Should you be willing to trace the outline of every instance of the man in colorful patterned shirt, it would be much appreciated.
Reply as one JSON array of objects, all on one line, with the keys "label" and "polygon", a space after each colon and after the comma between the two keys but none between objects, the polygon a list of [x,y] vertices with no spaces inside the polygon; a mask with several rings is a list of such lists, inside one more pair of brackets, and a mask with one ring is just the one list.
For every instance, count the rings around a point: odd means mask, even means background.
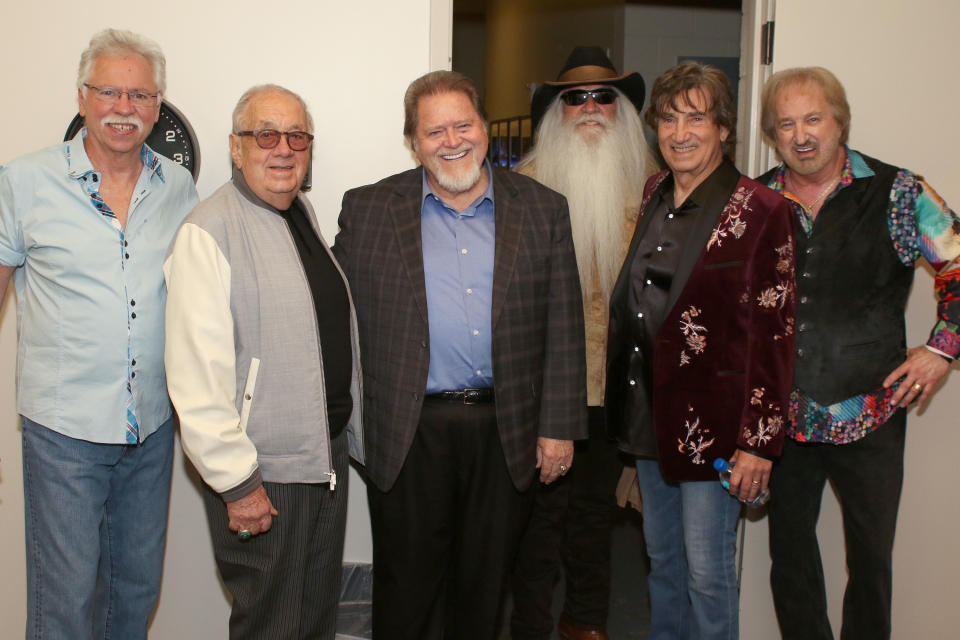
[{"label": "man in colorful patterned shirt", "polygon": [[95,35],[80,60],[77,86],[79,109],[87,124],[73,140],[18,158],[0,170],[0,300],[14,274],[18,306],[17,412],[22,416],[23,479],[26,523],[28,638],[144,638],[160,586],[172,463],[173,425],[163,369],[165,292],[160,264],[176,228],[198,199],[189,171],[153,153],[144,143],[158,117],[165,81],[165,59],[157,44],[131,32],[107,30]]},{"label": "man in colorful patterned shirt", "polygon": [[[960,220],[921,177],[847,148],[851,114],[841,83],[825,68],[786,69],[772,76],[764,89],[762,127],[784,163],[759,179],[791,200],[797,221],[797,351],[788,436],[779,465],[774,469],[770,507],[771,581],[778,620],[784,638],[832,639],[815,527],[825,482],[830,478],[839,497],[844,523],[849,577],[844,602],[841,638],[889,638],[892,583],[892,548],[902,483],[906,406],[926,401],[960,350],[960,266]],[[917,260],[923,256],[936,273],[937,321],[925,346],[906,349],[904,311]]]}]

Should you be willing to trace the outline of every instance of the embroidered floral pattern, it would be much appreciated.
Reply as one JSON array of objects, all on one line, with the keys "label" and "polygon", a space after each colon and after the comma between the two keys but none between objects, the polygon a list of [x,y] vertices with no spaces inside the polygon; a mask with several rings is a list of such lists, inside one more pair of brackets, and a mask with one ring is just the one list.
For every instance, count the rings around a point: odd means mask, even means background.
[{"label": "embroidered floral pattern", "polygon": [[752,433],[750,427],[744,427],[743,434],[744,441],[751,447],[760,447],[767,444],[781,431],[783,424],[783,418],[779,414],[774,416],[762,417],[757,420],[756,431]]},{"label": "embroidered floral pattern", "polygon": [[[700,418],[694,415],[692,423],[690,419],[685,420],[684,431],[685,435],[683,439],[678,438],[678,451],[688,456],[692,464],[701,465],[705,463],[702,453],[707,449],[715,442],[715,437],[709,437],[710,430],[700,426]],[[688,411],[693,413],[693,407],[688,405]]]},{"label": "embroidered floral pattern", "polygon": [[776,285],[763,290],[757,298],[758,305],[765,308],[783,307],[789,295],[792,290],[792,286],[788,283],[779,283]]},{"label": "embroidered floral pattern", "polygon": [[[680,327],[686,343],[686,348],[681,350],[680,359],[680,367],[684,366],[691,363],[690,354],[699,355],[705,351],[707,344],[706,336],[704,334],[708,332],[707,328],[697,323],[693,320],[700,315],[701,310],[691,305],[688,310],[684,311],[681,315]],[[689,349],[690,353],[686,350]]]},{"label": "embroidered floral pattern", "polygon": [[752,211],[749,205],[755,190],[741,186],[734,192],[721,213],[717,227],[713,230],[705,250],[710,251],[714,245],[721,246],[724,239],[731,235],[735,240],[741,238],[746,231],[747,223],[742,218],[745,213]]},{"label": "embroidered floral pattern", "polygon": [[752,389],[750,402],[751,406],[759,407],[770,415],[758,417],[755,431],[748,426],[744,427],[742,433],[743,440],[751,447],[760,447],[767,444],[780,433],[784,425],[784,421],[780,407],[774,402],[765,402],[764,397],[766,390],[763,386]]},{"label": "embroidered floral pattern", "polygon": [[794,268],[793,249],[793,244],[788,240],[785,244],[778,247],[775,250],[779,257],[776,268],[777,272],[784,275],[791,274]]}]

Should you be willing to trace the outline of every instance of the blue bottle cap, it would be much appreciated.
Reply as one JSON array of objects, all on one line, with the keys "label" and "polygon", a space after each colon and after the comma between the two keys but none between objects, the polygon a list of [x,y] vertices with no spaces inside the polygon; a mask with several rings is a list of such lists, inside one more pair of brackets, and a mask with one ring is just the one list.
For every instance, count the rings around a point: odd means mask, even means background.
[{"label": "blue bottle cap", "polygon": [[716,471],[721,472],[728,470],[728,461],[721,457],[714,459],[713,466]]}]

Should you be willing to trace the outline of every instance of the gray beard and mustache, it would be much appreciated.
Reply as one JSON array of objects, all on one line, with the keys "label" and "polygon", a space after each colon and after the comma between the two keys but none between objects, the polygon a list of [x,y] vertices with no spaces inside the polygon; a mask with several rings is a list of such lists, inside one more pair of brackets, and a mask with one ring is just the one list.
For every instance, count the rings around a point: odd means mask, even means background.
[{"label": "gray beard and mustache", "polygon": [[[517,167],[517,171],[528,175],[565,196],[568,202],[574,243],[585,302],[598,285],[604,301],[608,302],[626,254],[629,230],[625,228],[628,210],[638,211],[645,181],[656,169],[644,137],[642,123],[628,100],[623,96],[617,100],[618,108],[616,121],[606,121],[600,113],[581,115],[575,122],[563,123],[560,101],[556,99],[539,125],[536,145]],[[589,131],[578,132],[577,122],[596,121],[605,123],[603,127],[591,127]]]}]

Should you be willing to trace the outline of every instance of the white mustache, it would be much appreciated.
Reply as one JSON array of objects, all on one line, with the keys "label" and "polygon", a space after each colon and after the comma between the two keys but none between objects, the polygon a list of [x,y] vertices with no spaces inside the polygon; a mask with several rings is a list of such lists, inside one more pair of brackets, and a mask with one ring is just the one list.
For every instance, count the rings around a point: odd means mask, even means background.
[{"label": "white mustache", "polygon": [[586,114],[581,114],[577,116],[573,123],[575,125],[590,123],[596,123],[605,126],[609,126],[609,120],[606,116],[599,112]]},{"label": "white mustache", "polygon": [[106,125],[112,125],[121,124],[132,125],[136,127],[138,131],[144,129],[144,124],[141,118],[133,115],[124,116],[116,115],[112,115],[106,117],[101,120],[101,124]]}]

